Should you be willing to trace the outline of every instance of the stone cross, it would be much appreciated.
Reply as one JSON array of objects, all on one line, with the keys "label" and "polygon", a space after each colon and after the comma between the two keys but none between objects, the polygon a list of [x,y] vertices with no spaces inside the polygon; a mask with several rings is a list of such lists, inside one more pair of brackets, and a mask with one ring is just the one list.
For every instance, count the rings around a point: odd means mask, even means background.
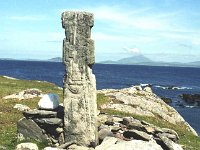
[{"label": "stone cross", "polygon": [[65,138],[65,142],[69,142],[73,141],[77,142],[81,145],[87,145],[96,144],[96,120],[97,116],[96,111],[97,111],[96,96],[96,81],[95,76],[92,72],[92,66],[95,62],[94,53],[94,42],[91,38],[91,29],[94,24],[93,14],[85,12],[66,11],[62,13],[62,25],[65,30],[65,38],[63,41],[63,61],[66,67],[64,81],[64,124]]}]

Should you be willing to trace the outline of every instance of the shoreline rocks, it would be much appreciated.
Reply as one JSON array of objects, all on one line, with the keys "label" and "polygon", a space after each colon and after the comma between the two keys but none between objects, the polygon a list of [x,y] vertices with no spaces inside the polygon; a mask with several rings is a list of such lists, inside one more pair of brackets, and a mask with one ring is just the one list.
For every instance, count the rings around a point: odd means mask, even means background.
[{"label": "shoreline rocks", "polygon": [[200,94],[181,94],[180,96],[182,100],[186,102],[188,104],[193,105],[200,106]]},{"label": "shoreline rocks", "polygon": [[138,115],[155,117],[156,116],[160,117],[160,118],[173,124],[178,124],[176,123],[185,124],[188,128],[188,130],[193,132],[194,135],[199,136],[196,132],[183,118],[175,109],[167,104],[159,97],[155,94],[151,92],[148,92],[151,90],[145,91],[137,86],[133,86],[133,87],[121,89],[108,89],[98,90],[98,94],[99,93],[103,94],[108,97],[111,101],[112,102],[104,104],[99,108],[104,109],[112,109],[117,111],[121,111],[126,113],[130,113]]}]

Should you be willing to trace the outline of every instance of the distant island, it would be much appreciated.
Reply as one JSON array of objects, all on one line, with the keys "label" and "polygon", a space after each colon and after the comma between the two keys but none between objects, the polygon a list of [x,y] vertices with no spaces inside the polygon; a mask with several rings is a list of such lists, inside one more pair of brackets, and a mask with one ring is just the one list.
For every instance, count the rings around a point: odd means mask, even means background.
[{"label": "distant island", "polygon": [[[155,61],[152,60],[148,58],[143,55],[140,54],[140,55],[133,56],[125,58],[120,59],[116,61],[114,61],[110,60],[97,62],[99,64],[116,64],[133,65],[137,65],[154,66],[166,66],[183,67],[195,67],[200,68],[200,61],[190,62],[189,63],[173,62]],[[39,61],[56,62],[62,62],[62,57],[55,57],[53,58],[52,58],[45,60],[31,59],[27,59],[21,61]],[[9,58],[0,58],[0,60],[6,60],[10,61],[15,60],[17,59]]]},{"label": "distant island", "polygon": [[97,62],[100,64],[116,64],[133,65],[138,65],[155,66],[167,66],[184,67],[200,67],[200,61],[191,62],[187,63],[176,62],[172,62],[156,61],[152,61],[152,60],[148,58],[143,55],[139,54],[141,55],[138,55],[130,57],[119,59],[121,60],[113,61],[112,60]]},{"label": "distant island", "polygon": [[48,59],[48,61],[55,62],[62,62],[62,58],[60,57],[56,57],[54,58]]}]

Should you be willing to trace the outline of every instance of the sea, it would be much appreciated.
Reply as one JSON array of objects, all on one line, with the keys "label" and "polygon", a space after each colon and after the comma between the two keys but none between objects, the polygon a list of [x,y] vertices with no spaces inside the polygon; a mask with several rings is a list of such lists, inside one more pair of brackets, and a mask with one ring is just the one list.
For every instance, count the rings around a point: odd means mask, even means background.
[{"label": "sea", "polygon": [[[154,93],[161,97],[165,97],[173,99],[170,105],[175,108],[194,129],[200,134],[200,107],[195,105],[189,105],[182,100],[180,96],[182,94],[200,94],[200,68],[182,67],[155,66],[126,65],[100,64],[95,64],[93,67],[93,73],[96,75],[97,89],[105,89],[110,88],[117,89],[130,87],[134,85],[151,86]],[[24,61],[4,60],[0,60],[0,76],[8,76],[20,79],[36,80],[52,82],[56,84],[61,87],[63,86],[63,77],[65,70],[64,65],[60,62],[53,62],[31,61]]]}]

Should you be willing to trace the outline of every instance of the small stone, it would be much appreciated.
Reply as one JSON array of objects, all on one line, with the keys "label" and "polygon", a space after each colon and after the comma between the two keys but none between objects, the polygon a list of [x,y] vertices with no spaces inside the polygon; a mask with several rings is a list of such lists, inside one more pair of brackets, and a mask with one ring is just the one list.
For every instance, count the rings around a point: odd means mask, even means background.
[{"label": "small stone", "polygon": [[64,132],[63,128],[58,127],[57,129],[56,127],[56,132],[59,133],[60,133]]},{"label": "small stone", "polygon": [[110,116],[107,118],[107,122],[106,120],[105,124],[110,126],[114,125],[113,117],[111,116]]},{"label": "small stone", "polygon": [[22,144],[18,144],[15,149],[16,150],[38,150],[38,146],[36,144],[32,143],[20,143]]},{"label": "small stone", "polygon": [[49,118],[56,117],[57,116],[57,112],[44,110],[30,110],[23,113],[23,115],[27,118],[37,118],[35,117],[40,118]]},{"label": "small stone", "polygon": [[143,89],[145,92],[152,93],[152,89],[151,88],[147,86],[148,87],[146,87]]},{"label": "small stone", "polygon": [[65,150],[63,149],[53,147],[47,147],[42,150]]},{"label": "small stone", "polygon": [[69,150],[93,150],[95,149],[83,146],[79,146],[75,144],[72,145],[67,148]]},{"label": "small stone", "polygon": [[147,126],[145,127],[144,127],[146,132],[152,134],[155,132],[155,128],[151,126]]},{"label": "small stone", "polygon": [[101,142],[105,137],[109,136],[110,137],[114,137],[114,135],[110,130],[106,129],[101,129],[99,132],[99,141]]},{"label": "small stone", "polygon": [[161,135],[166,137],[170,139],[175,142],[179,141],[178,140],[178,137],[176,135],[168,133],[161,133]]},{"label": "small stone", "polygon": [[132,86],[138,91],[142,91],[142,87],[140,86]]},{"label": "small stone", "polygon": [[62,119],[56,118],[39,118],[41,119],[37,118],[33,120],[36,121],[34,122],[41,124],[54,125],[60,125],[62,123]]},{"label": "small stone", "polygon": [[171,134],[176,135],[177,139],[179,139],[179,137],[176,131],[175,131],[171,129],[166,128],[162,128],[162,131],[166,133],[170,133]]},{"label": "small stone", "polygon": [[119,131],[121,128],[122,127],[117,127],[115,126],[111,128],[111,131],[115,133]]},{"label": "small stone", "polygon": [[125,131],[123,134],[124,137],[127,138],[131,139],[131,138],[139,140],[150,141],[152,137],[148,134],[144,132],[136,130],[127,130],[129,131]]},{"label": "small stone", "polygon": [[39,110],[40,109],[48,109],[52,110],[58,107],[59,105],[59,96],[57,94],[49,93],[50,94],[45,94],[40,100],[38,103]]},{"label": "small stone", "polygon": [[18,110],[24,112],[22,111],[27,111],[31,109],[27,106],[22,104],[16,104],[13,108],[17,109]]}]

